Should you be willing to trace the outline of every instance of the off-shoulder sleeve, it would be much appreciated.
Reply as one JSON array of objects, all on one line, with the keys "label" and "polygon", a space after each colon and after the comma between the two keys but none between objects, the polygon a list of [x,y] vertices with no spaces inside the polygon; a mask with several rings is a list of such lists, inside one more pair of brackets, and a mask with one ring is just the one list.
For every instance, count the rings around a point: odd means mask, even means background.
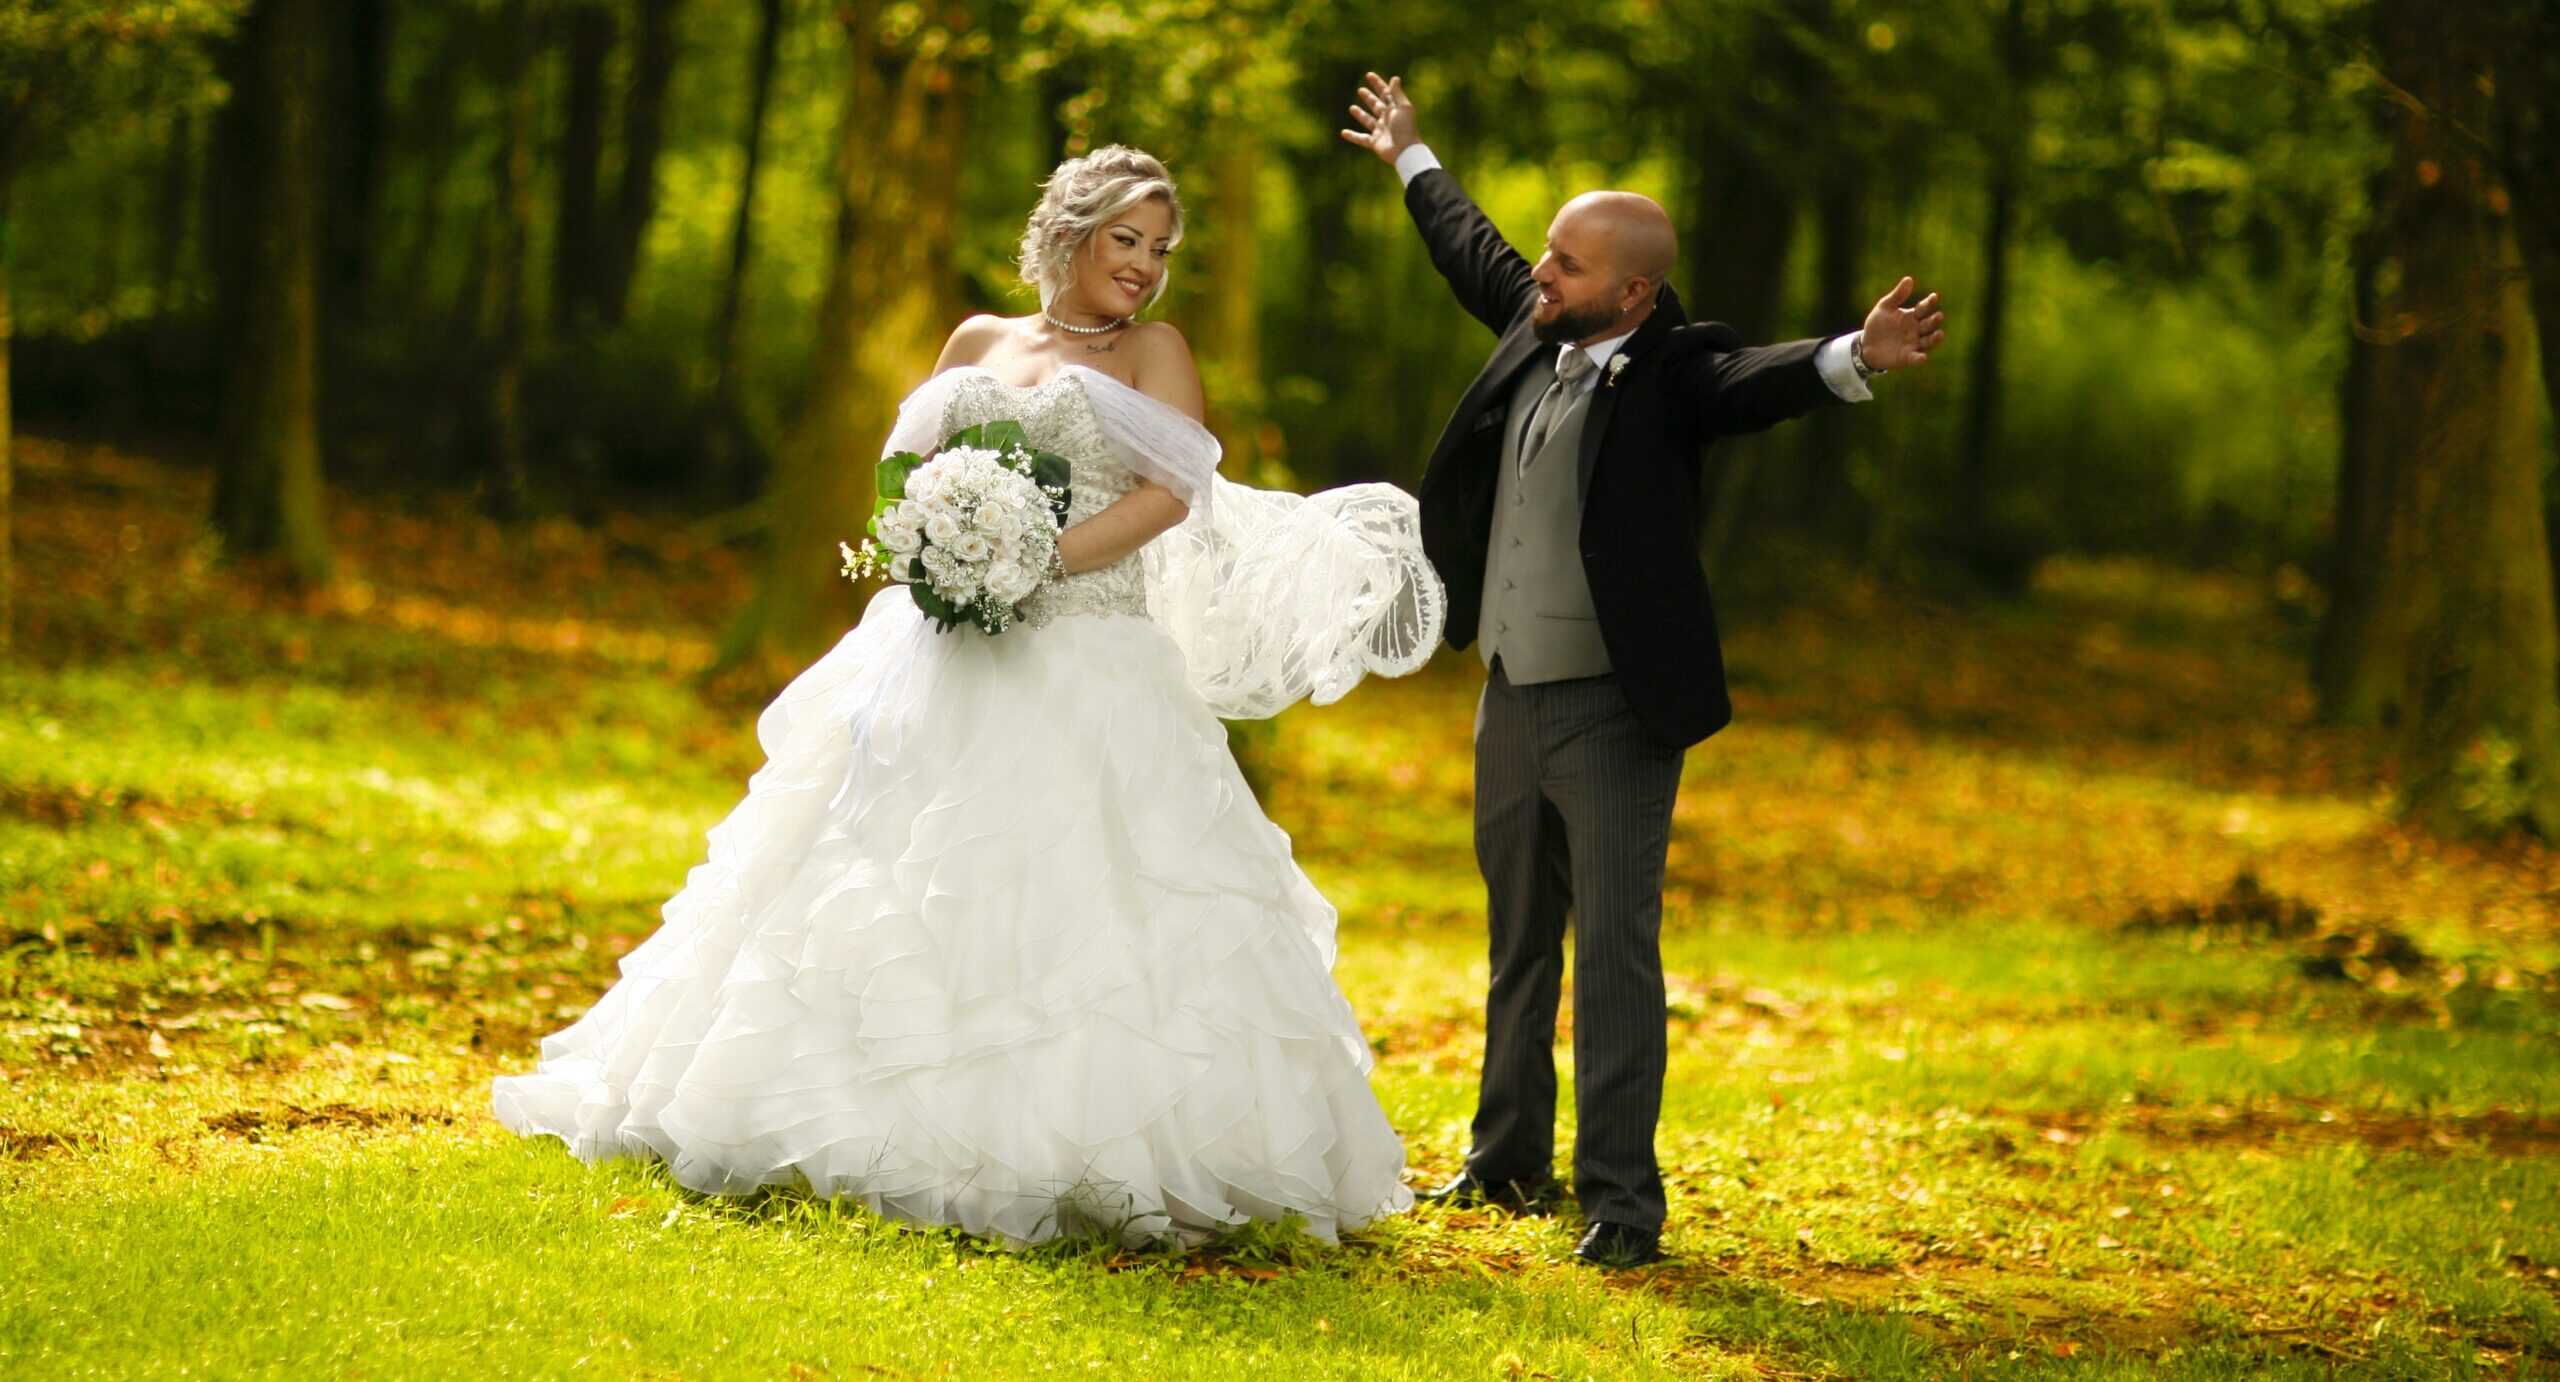
[{"label": "off-shoulder sleeve", "polygon": [[1223,449],[1214,436],[1196,420],[1165,403],[1098,371],[1088,371],[1085,377],[1092,386],[1085,391],[1107,439],[1124,463],[1142,477],[1163,484],[1197,514],[1213,502],[1213,484]]},{"label": "off-shoulder sleeve", "polygon": [[938,447],[944,440],[943,422],[947,404],[955,387],[966,371],[964,367],[945,371],[929,378],[902,402],[882,452],[883,458],[903,451],[923,455]]}]

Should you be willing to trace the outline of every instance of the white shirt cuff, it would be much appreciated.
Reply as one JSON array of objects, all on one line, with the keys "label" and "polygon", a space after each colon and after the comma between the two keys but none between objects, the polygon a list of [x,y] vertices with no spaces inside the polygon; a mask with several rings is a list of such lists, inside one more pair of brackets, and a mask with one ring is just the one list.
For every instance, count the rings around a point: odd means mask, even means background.
[{"label": "white shirt cuff", "polygon": [[1394,167],[1402,182],[1407,185],[1422,172],[1442,167],[1441,163],[1426,144],[1417,143],[1407,147],[1395,158]]},{"label": "white shirt cuff", "polygon": [[1851,359],[1851,345],[1862,337],[1863,332],[1852,332],[1831,338],[1818,348],[1815,364],[1825,383],[1840,398],[1851,403],[1869,401],[1873,396],[1866,382],[1859,377]]}]

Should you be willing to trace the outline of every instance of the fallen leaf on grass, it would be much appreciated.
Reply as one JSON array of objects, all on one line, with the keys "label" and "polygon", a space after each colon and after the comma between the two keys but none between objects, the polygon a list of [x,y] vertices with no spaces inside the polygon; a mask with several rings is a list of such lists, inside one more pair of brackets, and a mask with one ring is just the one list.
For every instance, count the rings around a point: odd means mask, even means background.
[{"label": "fallen leaf on grass", "polygon": [[296,1000],[301,1007],[334,1011],[350,1011],[358,1005],[343,997],[320,992],[306,992]]},{"label": "fallen leaf on grass", "polygon": [[645,1197],[633,1196],[626,1196],[615,1199],[610,1206],[609,1217],[616,1218],[629,1217],[645,1204]]}]

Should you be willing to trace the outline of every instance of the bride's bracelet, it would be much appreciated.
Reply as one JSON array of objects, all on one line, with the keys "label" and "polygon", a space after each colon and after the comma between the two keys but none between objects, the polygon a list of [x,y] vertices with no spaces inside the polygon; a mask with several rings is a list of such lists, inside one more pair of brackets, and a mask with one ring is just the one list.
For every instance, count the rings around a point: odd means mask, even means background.
[{"label": "bride's bracelet", "polygon": [[1055,582],[1061,580],[1068,574],[1062,548],[1053,544],[1044,578],[1044,582]]}]

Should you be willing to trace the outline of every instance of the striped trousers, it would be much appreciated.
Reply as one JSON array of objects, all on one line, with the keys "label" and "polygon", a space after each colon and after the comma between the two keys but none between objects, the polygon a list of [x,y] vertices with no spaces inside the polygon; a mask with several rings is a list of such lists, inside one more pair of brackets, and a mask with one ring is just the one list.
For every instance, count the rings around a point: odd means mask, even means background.
[{"label": "striped trousers", "polygon": [[1490,964],[1486,1051],[1467,1167],[1484,1183],[1537,1179],[1552,1171],[1557,1091],[1553,1051],[1569,912],[1574,943],[1574,1070],[1578,1116],[1572,1178],[1586,1219],[1659,1231],[1666,1207],[1654,1145],[1667,1057],[1665,990],[1659,945],[1662,882],[1684,750],[1665,748],[1644,734],[1614,674],[1527,686],[1512,685],[1496,658],[1480,702],[1475,731],[1475,846],[1487,893]]}]

